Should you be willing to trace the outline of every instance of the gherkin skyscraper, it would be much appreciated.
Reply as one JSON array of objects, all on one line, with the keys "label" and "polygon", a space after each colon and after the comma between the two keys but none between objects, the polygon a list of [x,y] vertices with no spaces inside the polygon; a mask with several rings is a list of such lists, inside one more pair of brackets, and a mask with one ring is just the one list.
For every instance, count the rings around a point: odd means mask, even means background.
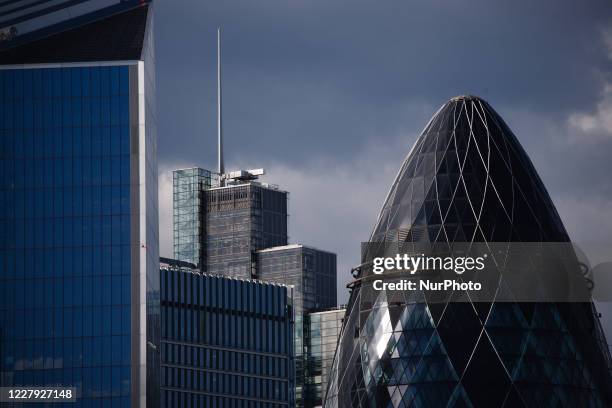
[{"label": "gherkin skyscraper", "polygon": [[[610,355],[594,306],[591,302],[571,303],[429,303],[426,297],[409,295],[399,302],[384,290],[375,292],[362,270],[357,270],[333,365],[325,402],[325,407],[506,407],[563,406],[599,407],[612,406],[612,385],[610,371]],[[403,163],[386,199],[370,239],[374,242],[484,243],[493,242],[569,242],[569,237],[555,208],[533,165],[513,133],[488,103],[478,97],[460,96],[445,103],[431,119]]]}]

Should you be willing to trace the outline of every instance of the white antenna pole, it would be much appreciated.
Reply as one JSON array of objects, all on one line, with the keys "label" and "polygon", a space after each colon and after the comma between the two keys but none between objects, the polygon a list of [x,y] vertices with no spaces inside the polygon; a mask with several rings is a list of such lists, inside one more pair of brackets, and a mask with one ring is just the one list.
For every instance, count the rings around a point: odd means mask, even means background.
[{"label": "white antenna pole", "polygon": [[225,169],[224,171],[223,150],[222,127],[222,101],[221,78],[221,34],[220,27],[218,27],[217,59],[217,113],[218,135],[218,165],[219,181],[221,186],[225,185],[224,184],[224,177]]}]

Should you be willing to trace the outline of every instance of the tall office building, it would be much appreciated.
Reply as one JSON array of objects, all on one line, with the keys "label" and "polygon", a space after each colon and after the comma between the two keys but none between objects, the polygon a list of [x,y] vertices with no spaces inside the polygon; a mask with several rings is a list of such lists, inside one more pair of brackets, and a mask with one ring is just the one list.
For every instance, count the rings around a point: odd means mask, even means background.
[{"label": "tall office building", "polygon": [[318,312],[309,313],[306,317],[304,340],[306,347],[304,395],[304,407],[309,408],[321,407],[325,394],[341,328],[346,309],[342,307],[339,307]]},{"label": "tall office building", "polygon": [[215,173],[215,183],[211,186],[211,172],[198,168],[175,171],[173,175],[174,182],[173,205],[175,211],[174,224],[174,254],[175,258],[197,264],[204,272],[246,278],[256,278],[256,251],[260,249],[287,244],[287,192],[279,190],[277,186],[259,182],[258,178],[266,172],[262,169],[241,170],[229,172],[225,172],[223,153],[221,70],[221,32],[219,28],[217,42],[217,149],[218,167]]},{"label": "tall office building", "polygon": [[[593,303],[437,303],[417,292],[397,301],[389,301],[393,291],[377,291],[372,287],[371,268],[362,268],[354,282],[327,392],[325,407],[441,407],[454,406],[469,407],[612,406],[612,382],[610,376],[610,355]],[[374,242],[484,243],[499,242],[569,242],[568,235],[550,197],[529,158],[510,129],[488,103],[476,97],[464,96],[451,99],[431,119],[403,164],[386,200],[370,240]]]},{"label": "tall office building", "polygon": [[[159,278],[154,56],[150,6],[132,2],[130,10],[109,8],[31,33],[32,42],[18,36],[0,52],[0,241],[0,386],[76,386],[79,399],[71,406],[156,407],[159,397]],[[49,4],[41,4],[30,14],[43,20],[51,14],[39,15]],[[55,11],[76,2],[54,2]]]},{"label": "tall office building", "polygon": [[[225,172],[223,156],[221,98],[220,30],[218,34],[218,153],[218,167],[215,173],[196,168],[174,171],[174,232],[175,258],[198,264],[203,271],[210,274],[247,279],[255,278],[291,286],[294,291],[295,328],[294,333],[295,365],[295,404],[302,407],[302,390],[305,379],[304,370],[305,347],[303,339],[304,335],[305,313],[336,306],[336,258],[334,254],[298,245],[288,245],[287,226],[287,203],[288,193],[275,186],[257,181],[265,170],[256,169]],[[208,184],[211,174],[215,174],[216,179],[212,186]]]},{"label": "tall office building", "polygon": [[304,333],[308,330],[308,313],[330,308],[337,306],[336,279],[336,255],[332,253],[297,244],[283,246],[269,248],[257,251],[256,265],[258,278],[267,281],[280,283],[294,287],[295,291],[294,303],[296,327],[295,332],[296,403],[299,408],[306,405],[303,396],[307,375],[306,370],[307,344]]},{"label": "tall office building", "polygon": [[206,273],[243,278],[255,278],[292,286],[294,290],[295,330],[295,367],[296,405],[302,407],[302,389],[306,380],[304,370],[306,354],[304,336],[307,313],[337,306],[336,281],[336,255],[301,245],[287,245],[287,193],[274,186],[258,182],[247,172],[233,172],[225,175],[227,185],[209,187],[211,173],[202,169],[194,168],[174,171],[174,237],[175,255],[178,259],[203,265]]},{"label": "tall office building", "polygon": [[204,245],[206,246],[206,272],[246,278],[256,277],[256,250],[287,244],[287,192],[278,189],[277,187],[252,180],[245,180],[230,185],[214,187],[205,191]]},{"label": "tall office building", "polygon": [[204,222],[205,217],[204,192],[211,187],[211,171],[199,168],[173,170],[173,240],[174,258],[195,264],[201,269],[205,268],[206,264],[204,240],[205,233]]},{"label": "tall office building", "polygon": [[317,311],[337,306],[336,277],[336,254],[300,244],[291,244],[263,249],[256,251],[256,259],[257,275],[259,279],[291,285],[296,289],[295,301],[296,309],[303,309],[307,311]]},{"label": "tall office building", "polygon": [[276,186],[258,182],[255,177],[232,178],[230,183],[221,186],[218,180],[214,180],[210,171],[196,167],[187,169],[175,170],[173,174],[173,198],[174,258],[197,264],[200,269],[208,273],[219,274],[247,278],[255,278],[255,253],[258,249],[287,244],[287,192],[281,190]]},{"label": "tall office building", "polygon": [[161,265],[162,359],[162,369],[161,406],[169,408],[216,407],[277,408],[294,406],[293,327],[292,289],[287,286],[266,282],[203,274],[178,261],[162,259]]}]

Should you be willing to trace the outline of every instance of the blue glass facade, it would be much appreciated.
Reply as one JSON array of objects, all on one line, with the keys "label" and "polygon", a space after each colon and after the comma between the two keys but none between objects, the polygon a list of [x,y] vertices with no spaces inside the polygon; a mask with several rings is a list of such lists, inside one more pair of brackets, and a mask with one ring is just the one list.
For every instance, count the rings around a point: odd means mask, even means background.
[{"label": "blue glass facade", "polygon": [[[160,356],[156,350],[159,326],[159,294],[158,269],[153,261],[158,255],[156,183],[155,130],[152,111],[153,86],[143,61],[123,65],[103,64],[9,68],[0,69],[0,279],[0,386],[77,386],[78,402],[66,404],[73,407],[124,407],[145,405],[147,392],[156,397]],[[156,406],[151,398],[148,406]]]},{"label": "blue glass facade", "polygon": [[262,408],[290,407],[294,405],[293,318],[291,289],[281,285],[202,274],[193,270],[161,265],[161,288],[162,336],[161,407],[241,407]]}]

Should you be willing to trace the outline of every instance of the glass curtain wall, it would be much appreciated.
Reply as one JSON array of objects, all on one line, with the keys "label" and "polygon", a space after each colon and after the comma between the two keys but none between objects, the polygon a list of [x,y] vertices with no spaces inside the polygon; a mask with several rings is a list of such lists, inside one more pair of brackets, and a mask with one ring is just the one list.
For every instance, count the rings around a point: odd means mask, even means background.
[{"label": "glass curtain wall", "polygon": [[306,367],[305,372],[306,374],[304,396],[304,406],[308,408],[321,407],[327,387],[330,372],[344,316],[346,309],[337,309],[314,313],[311,313],[306,316],[307,326],[305,333],[305,342],[307,345]]},{"label": "glass curtain wall", "polygon": [[203,407],[287,408],[294,406],[293,325],[293,316],[291,292],[287,287],[275,284],[194,273],[184,269],[169,268],[161,270],[162,305],[162,406],[182,408]]},{"label": "glass curtain wall", "polygon": [[112,66],[0,70],[0,96],[2,108],[0,125],[0,386],[50,385],[77,386],[81,395],[75,406],[103,403],[119,407],[130,407],[131,373],[131,306],[132,250],[130,155],[130,78],[128,66]]},{"label": "glass curtain wall", "polygon": [[205,227],[204,196],[204,190],[211,188],[211,173],[207,170],[199,168],[173,170],[173,236],[174,258],[191,263],[202,269],[206,264],[204,240]]},{"label": "glass curtain wall", "polygon": [[[474,303],[432,302],[421,292],[374,291],[371,281],[362,281],[372,273],[366,267],[360,271],[352,291],[327,393],[326,407],[360,407],[521,406],[538,407],[543,405],[604,407],[612,404],[611,358],[598,316],[592,303]],[[528,156],[511,130],[487,102],[472,96],[460,96],[444,104],[430,121],[401,167],[382,209],[370,240],[374,242],[424,242],[428,243],[483,242],[569,242],[569,237],[551,199]]]}]

